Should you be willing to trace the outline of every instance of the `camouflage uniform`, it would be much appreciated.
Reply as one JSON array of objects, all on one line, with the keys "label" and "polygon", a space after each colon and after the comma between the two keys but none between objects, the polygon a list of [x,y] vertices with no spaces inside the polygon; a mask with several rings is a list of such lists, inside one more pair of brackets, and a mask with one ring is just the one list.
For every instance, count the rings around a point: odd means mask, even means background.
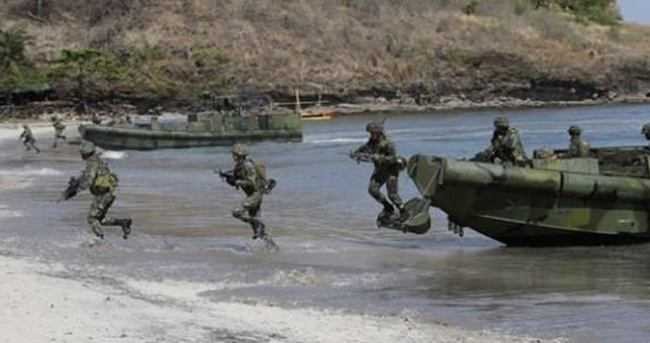
[{"label": "camouflage uniform", "polygon": [[[367,125],[366,130],[371,136],[367,143],[355,150],[351,155],[366,154],[370,155],[374,166],[374,170],[370,178],[368,189],[368,193],[378,202],[383,205],[384,209],[381,215],[388,216],[394,213],[394,205],[402,213],[404,209],[402,200],[398,192],[399,174],[404,166],[404,162],[397,154],[396,148],[393,143],[385,134],[383,130],[383,124],[374,122]],[[389,200],[381,193],[380,189],[385,183],[386,185]]]},{"label": "camouflage uniform", "polygon": [[[89,189],[93,199],[87,218],[88,223],[95,234],[103,240],[104,236],[101,226],[121,226],[123,233],[123,238],[126,239],[131,232],[131,227],[132,220],[129,218],[112,218],[106,216],[115,199],[114,193],[117,187],[117,179],[111,172],[106,162],[101,159],[95,151],[94,143],[84,142],[81,147],[81,152],[82,156],[86,162],[86,166],[79,179],[79,191]],[[114,182],[102,182],[109,174],[114,178]]]},{"label": "camouflage uniform", "polygon": [[497,117],[494,122],[495,129],[491,141],[491,146],[487,149],[485,153],[490,161],[493,162],[498,159],[503,163],[509,164],[520,165],[524,164],[527,159],[519,133],[515,128],[510,128],[508,119],[505,117]]},{"label": "camouflage uniform", "polygon": [[263,222],[259,219],[261,206],[263,200],[264,190],[264,176],[259,174],[254,161],[248,157],[247,147],[236,143],[233,147],[232,152],[235,163],[233,170],[234,182],[235,187],[242,189],[246,195],[246,199],[241,204],[241,205],[232,211],[232,215],[236,218],[251,225],[254,233],[253,239],[262,238],[266,238],[265,226]]},{"label": "camouflage uniform", "polygon": [[40,153],[40,149],[35,145],[36,141],[31,130],[27,124],[23,125],[23,131],[20,136],[20,138],[22,141],[27,151],[29,151],[33,149],[38,153]]},{"label": "camouflage uniform", "polygon": [[66,127],[63,122],[61,118],[57,117],[52,117],[51,119],[53,123],[52,124],[54,128],[55,131],[54,140],[52,147],[56,149],[59,139],[60,139],[64,141],[66,140],[66,136],[64,135],[64,131]]},{"label": "camouflage uniform", "polygon": [[589,157],[590,153],[590,145],[581,138],[581,128],[577,126],[571,126],[568,131],[570,137],[570,144],[568,150],[567,156],[571,158],[582,157]]},{"label": "camouflage uniform", "polygon": [[646,139],[650,141],[650,123],[646,123],[648,124],[643,125],[641,132],[646,138]]}]

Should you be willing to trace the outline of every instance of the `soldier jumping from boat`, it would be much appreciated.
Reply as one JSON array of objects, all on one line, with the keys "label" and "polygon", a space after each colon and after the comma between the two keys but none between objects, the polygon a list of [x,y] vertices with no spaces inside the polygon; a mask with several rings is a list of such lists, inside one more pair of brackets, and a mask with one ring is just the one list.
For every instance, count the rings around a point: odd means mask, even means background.
[{"label": "soldier jumping from boat", "polygon": [[261,207],[264,195],[269,194],[275,185],[275,180],[266,178],[264,167],[260,164],[252,160],[249,156],[247,147],[242,144],[235,144],[231,151],[233,160],[235,164],[232,170],[224,172],[220,170],[216,171],[229,185],[241,190],[245,193],[246,197],[239,207],[232,211],[232,216],[250,225],[253,231],[252,240],[261,239],[273,247],[277,247],[265,229],[266,227],[260,218]]},{"label": "soldier jumping from boat", "polygon": [[93,200],[88,214],[87,219],[93,233],[102,240],[104,237],[104,233],[101,226],[120,226],[122,230],[124,239],[127,239],[131,232],[132,219],[128,218],[115,218],[107,217],[107,214],[115,199],[116,198],[114,194],[118,185],[118,178],[109,168],[107,163],[101,159],[95,148],[94,144],[90,142],[85,141],[81,144],[80,151],[82,159],[86,162],[86,166],[84,170],[78,178],[74,177],[70,179],[68,187],[64,192],[60,201],[69,199],[75,196],[81,191],[88,189],[93,196]]},{"label": "soldier jumping from boat", "polygon": [[[405,214],[403,202],[398,192],[399,174],[406,165],[405,159],[397,155],[397,152],[394,143],[385,135],[383,122],[372,122],[366,125],[366,130],[370,136],[367,143],[350,153],[350,157],[358,162],[372,162],[374,165],[374,170],[370,178],[368,189],[369,194],[384,207],[377,220],[378,226],[382,226],[387,223],[394,220],[393,216],[397,210],[401,219]],[[388,199],[380,190],[384,184],[386,184]]]}]

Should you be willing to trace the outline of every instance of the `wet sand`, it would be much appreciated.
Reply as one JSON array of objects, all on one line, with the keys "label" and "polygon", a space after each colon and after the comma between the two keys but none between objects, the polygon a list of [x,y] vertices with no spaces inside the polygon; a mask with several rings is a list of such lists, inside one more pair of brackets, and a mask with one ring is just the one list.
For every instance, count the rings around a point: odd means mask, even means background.
[{"label": "wet sand", "polygon": [[[4,296],[0,298],[2,342],[229,342],[233,343],[268,342],[369,342],[378,343],[409,342],[542,342],[536,339],[462,330],[439,324],[421,322],[406,312],[399,316],[383,317],[368,315],[356,315],[311,309],[285,309],[270,303],[208,302],[201,297],[201,293],[212,289],[213,285],[169,281],[143,282],[93,271],[72,277],[59,265],[50,265],[2,255],[0,259],[0,272],[4,276],[0,291]],[[562,342],[558,339],[543,342]]]}]

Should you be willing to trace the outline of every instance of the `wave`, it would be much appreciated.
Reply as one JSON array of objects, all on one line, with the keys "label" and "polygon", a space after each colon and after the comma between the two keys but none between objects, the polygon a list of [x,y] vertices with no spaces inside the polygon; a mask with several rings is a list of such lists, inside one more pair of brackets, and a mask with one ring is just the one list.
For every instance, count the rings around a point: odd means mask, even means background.
[{"label": "wave", "polygon": [[46,168],[34,169],[25,168],[23,169],[0,170],[0,176],[59,176],[64,174],[63,172],[55,169],[50,168]]},{"label": "wave", "polygon": [[6,205],[1,205],[0,203],[0,219],[7,218],[17,218],[22,217],[24,216],[22,212],[8,208]]},{"label": "wave", "polygon": [[118,160],[126,158],[129,155],[125,152],[121,151],[105,151],[101,153],[101,157],[102,157],[106,159]]},{"label": "wave", "polygon": [[365,138],[341,138],[319,139],[307,139],[306,138],[305,143],[317,144],[335,144],[356,143],[363,143],[367,141],[367,138],[363,137]]}]

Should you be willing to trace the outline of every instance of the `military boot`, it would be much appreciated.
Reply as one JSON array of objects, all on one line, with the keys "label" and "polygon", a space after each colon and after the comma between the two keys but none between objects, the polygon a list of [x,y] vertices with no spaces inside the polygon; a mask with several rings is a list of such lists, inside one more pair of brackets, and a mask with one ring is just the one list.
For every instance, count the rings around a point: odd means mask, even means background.
[{"label": "military boot", "polygon": [[102,230],[98,227],[93,226],[92,229],[93,233],[99,238],[103,240],[104,238],[104,234]]},{"label": "military boot", "polygon": [[260,221],[256,220],[253,224],[254,235],[253,235],[252,239],[254,240],[259,238],[262,239],[266,236],[265,229],[265,224],[264,224]]},{"label": "military boot", "polygon": [[390,219],[393,214],[394,214],[395,210],[392,204],[386,203],[382,205],[384,205],[384,208],[381,213],[380,211],[379,218],[382,219]]},{"label": "military boot", "polygon": [[132,219],[130,218],[126,218],[128,219],[121,219],[119,224],[122,228],[123,234],[123,239],[128,239],[128,237],[131,233],[132,229],[131,231]]}]

